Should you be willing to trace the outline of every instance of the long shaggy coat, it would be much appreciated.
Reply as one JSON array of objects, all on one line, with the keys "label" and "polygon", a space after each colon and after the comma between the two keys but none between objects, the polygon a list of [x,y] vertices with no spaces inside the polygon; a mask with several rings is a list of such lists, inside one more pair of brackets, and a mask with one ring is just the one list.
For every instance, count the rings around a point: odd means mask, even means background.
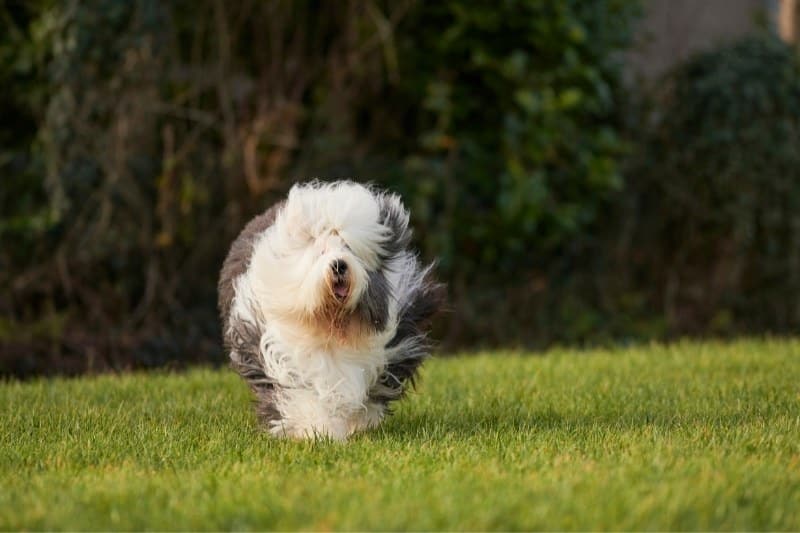
[{"label": "long shaggy coat", "polygon": [[387,413],[389,403],[400,398],[414,381],[417,370],[429,353],[427,334],[430,319],[442,304],[444,289],[432,277],[431,266],[423,267],[408,248],[410,240],[409,215],[398,196],[346,181],[325,184],[315,182],[293,186],[287,198],[250,222],[233,243],[222,268],[218,288],[224,340],[233,368],[245,379],[255,394],[258,414],[273,435],[304,438],[319,435],[342,439],[357,431],[379,424]]}]

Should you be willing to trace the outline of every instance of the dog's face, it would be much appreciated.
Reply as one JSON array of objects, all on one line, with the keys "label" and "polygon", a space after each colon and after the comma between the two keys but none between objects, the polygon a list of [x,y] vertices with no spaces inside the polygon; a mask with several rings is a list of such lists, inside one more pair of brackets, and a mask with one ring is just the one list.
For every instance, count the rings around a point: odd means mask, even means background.
[{"label": "dog's face", "polygon": [[253,287],[263,312],[270,316],[303,321],[345,322],[353,316],[375,329],[381,329],[385,326],[391,296],[384,269],[409,242],[408,214],[397,196],[375,193],[366,187],[348,182],[340,182],[333,184],[309,184],[294,187],[272,225],[256,243],[251,264]]}]

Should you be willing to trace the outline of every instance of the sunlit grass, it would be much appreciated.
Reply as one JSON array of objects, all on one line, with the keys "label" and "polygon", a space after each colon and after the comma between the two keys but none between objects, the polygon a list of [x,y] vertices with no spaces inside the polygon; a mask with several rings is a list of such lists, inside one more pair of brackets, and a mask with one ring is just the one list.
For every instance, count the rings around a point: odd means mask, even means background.
[{"label": "sunlit grass", "polygon": [[602,351],[553,351],[542,357],[503,352],[430,361],[421,384],[382,428],[344,443],[275,441],[257,430],[246,386],[228,370],[196,370],[180,375],[147,374],[0,384],[0,529],[777,529],[800,530],[800,341],[741,341]]}]

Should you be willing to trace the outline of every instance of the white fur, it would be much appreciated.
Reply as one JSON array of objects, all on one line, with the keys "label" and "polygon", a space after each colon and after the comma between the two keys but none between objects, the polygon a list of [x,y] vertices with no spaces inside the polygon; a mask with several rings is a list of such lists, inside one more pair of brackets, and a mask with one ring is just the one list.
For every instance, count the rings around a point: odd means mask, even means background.
[{"label": "white fur", "polygon": [[[381,332],[355,326],[342,334],[317,317],[330,298],[330,265],[334,259],[347,261],[351,283],[350,294],[342,304],[344,310],[352,312],[367,286],[369,271],[377,267],[391,231],[379,222],[380,208],[377,195],[365,187],[347,181],[328,185],[316,183],[293,187],[274,224],[257,238],[248,270],[234,281],[235,295],[231,309],[231,321],[242,320],[255,325],[261,333],[260,352],[265,373],[278,384],[275,403],[282,420],[273,422],[270,431],[277,436],[302,437],[322,435],[342,440],[356,431],[377,425],[384,416],[384,405],[368,401],[368,394],[394,352],[406,347],[384,348],[396,332],[398,308],[422,278],[415,258],[405,250],[392,259],[385,274],[391,290],[387,325]],[[390,197],[391,204],[404,212],[398,197]]]}]

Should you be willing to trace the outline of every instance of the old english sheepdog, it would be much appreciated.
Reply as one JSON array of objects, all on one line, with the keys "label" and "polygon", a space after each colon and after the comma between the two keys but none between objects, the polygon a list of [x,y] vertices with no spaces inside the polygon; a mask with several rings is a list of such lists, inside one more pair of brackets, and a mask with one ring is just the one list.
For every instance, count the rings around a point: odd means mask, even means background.
[{"label": "old english sheepdog", "polygon": [[330,183],[312,182],[293,186],[287,198],[251,221],[234,241],[222,269],[218,288],[224,340],[233,367],[247,382],[255,394],[258,415],[273,435],[301,438],[319,435],[343,440],[355,432],[378,425],[387,413],[389,403],[400,398],[414,381],[417,370],[430,351],[427,335],[428,323],[443,301],[443,286],[434,281],[430,266],[423,267],[410,249],[409,214],[398,196],[348,181]]}]

